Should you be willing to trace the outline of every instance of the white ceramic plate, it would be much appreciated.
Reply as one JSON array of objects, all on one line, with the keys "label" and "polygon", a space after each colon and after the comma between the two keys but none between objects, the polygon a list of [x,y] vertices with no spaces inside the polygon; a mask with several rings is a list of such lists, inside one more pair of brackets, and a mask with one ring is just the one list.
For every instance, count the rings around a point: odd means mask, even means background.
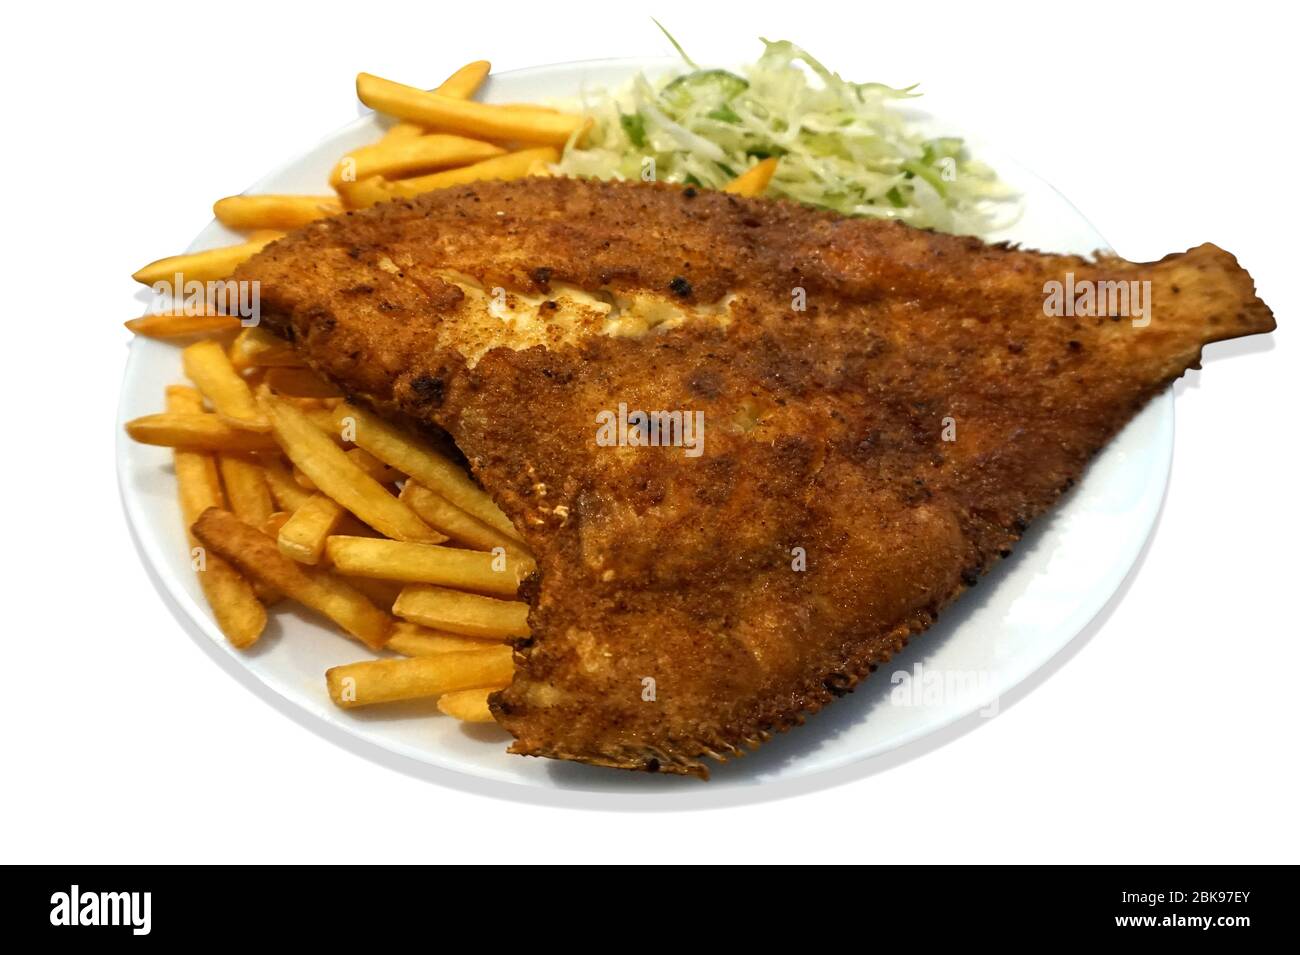
[{"label": "white ceramic plate", "polygon": [[[1143,547],[1163,499],[1172,448],[1173,402],[1169,391],[1141,413],[1099,457],[1065,504],[1038,523],[1015,553],[960,602],[936,626],[856,692],[747,758],[717,768],[709,785],[506,755],[506,734],[494,726],[465,727],[424,705],[341,712],[328,701],[322,674],[328,667],[365,657],[354,642],[314,620],[277,608],[268,631],[251,654],[231,649],[214,623],[190,568],[168,451],[119,439],[117,453],[123,502],[139,548],[158,588],[196,639],[211,643],[225,667],[285,711],[300,706],[326,736],[343,742],[345,734],[435,768],[424,775],[484,791],[504,791],[489,781],[527,786],[674,797],[668,803],[729,787],[752,787],[827,772],[901,747],[989,706],[1062,650],[1093,618],[1118,588]],[[1048,184],[975,138],[972,148],[1024,196],[1025,214],[1003,237],[1051,251],[1088,253],[1107,245],[1086,220]],[[483,93],[488,101],[512,102],[563,96],[616,85],[640,68],[654,74],[672,66],[665,60],[611,60],[549,66],[492,76]],[[297,160],[252,186],[249,192],[324,193],[328,171],[337,157],[376,138],[381,125],[368,114],[328,138]],[[118,416],[120,422],[161,410],[164,385],[182,380],[178,347],[138,338],[131,345]],[[193,250],[229,243],[238,238],[213,222],[197,236]],[[174,718],[211,720],[216,715],[191,712]],[[946,123],[944,130],[972,138],[958,123]],[[895,682],[899,672],[910,672],[912,683]]]}]

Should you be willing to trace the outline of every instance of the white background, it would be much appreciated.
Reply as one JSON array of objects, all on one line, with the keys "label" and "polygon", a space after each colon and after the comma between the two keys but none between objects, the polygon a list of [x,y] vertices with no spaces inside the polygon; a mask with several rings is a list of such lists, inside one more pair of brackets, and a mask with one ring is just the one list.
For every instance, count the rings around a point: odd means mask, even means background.
[{"label": "white background", "polygon": [[[1297,588],[1295,356],[1286,339],[1296,321],[1296,35],[1280,4],[1059,4],[683,4],[391,4],[371,0],[284,8],[267,3],[16,6],[6,12],[4,256],[7,295],[3,539],[0,849],[4,861],[68,862],[951,861],[1162,862],[1299,861],[1295,807],[1300,645],[1291,599]],[[698,61],[738,62],[757,54],[756,35],[795,39],[851,79],[923,84],[931,112],[972,117],[978,132],[1057,185],[1126,258],[1150,259],[1209,240],[1237,253],[1282,324],[1272,346],[1210,348],[1204,370],[1177,384],[1177,447],[1168,497],[1153,541],[1117,598],[1051,668],[988,720],[812,785],[793,797],[695,811],[624,812],[616,804],[525,793],[511,801],[433,782],[393,759],[343,749],[268,704],[213,664],[158,600],[125,529],[113,468],[113,414],[128,338],[120,323],[140,310],[130,273],[144,262],[184,248],[210,217],[210,202],[243,188],[357,114],[351,83],[359,69],[430,87],[463,61],[486,56],[500,70],[563,60],[668,52],[649,15],[669,26]]]}]

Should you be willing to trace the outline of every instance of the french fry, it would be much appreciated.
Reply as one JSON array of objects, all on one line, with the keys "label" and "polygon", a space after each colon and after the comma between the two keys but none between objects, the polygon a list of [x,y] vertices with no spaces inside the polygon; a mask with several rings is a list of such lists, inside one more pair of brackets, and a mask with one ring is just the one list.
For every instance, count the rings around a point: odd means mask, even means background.
[{"label": "french fry", "polygon": [[[241,650],[249,649],[257,642],[265,628],[267,617],[266,609],[252,585],[231,564],[215,554],[206,554],[198,574],[198,580],[219,628],[233,646]],[[274,594],[269,594],[267,599],[274,602]],[[177,452],[184,455],[192,452]]]},{"label": "french fry", "polygon": [[425,135],[425,130],[417,124],[412,123],[398,122],[389,127],[379,141],[383,142],[400,140]]},{"label": "french fry", "polygon": [[155,261],[139,269],[132,277],[142,284],[151,286],[160,282],[174,283],[176,274],[181,274],[183,282],[197,281],[202,282],[221,280],[229,277],[238,266],[284,233],[276,232],[257,236],[237,245],[166,257]]},{"label": "french fry", "polygon": [[[490,70],[490,65],[485,61],[476,61],[456,71],[435,91],[442,95],[463,99],[470,99]],[[379,142],[389,142],[426,135],[427,131],[417,123],[398,122],[387,128]]]},{"label": "french fry", "polygon": [[226,494],[235,515],[247,523],[260,526],[272,515],[274,508],[264,469],[251,457],[232,454],[222,454],[217,458]]},{"label": "french fry", "polygon": [[[226,455],[213,456],[211,452],[177,452],[175,471],[182,494],[182,510],[185,514],[186,533],[193,547],[196,542],[189,528],[208,507],[225,507],[227,495],[234,504],[243,494],[243,507],[261,507],[257,502],[256,477],[246,476],[232,477],[225,471]],[[219,555],[207,555],[207,566],[213,577],[200,576],[199,581],[217,617],[217,623],[226,634],[238,633],[229,641],[242,650],[256,642],[257,637],[249,638],[258,614],[244,601],[243,587],[251,587],[253,593],[263,606],[275,603],[281,596],[277,590],[246,578]],[[166,387],[166,407],[169,413],[188,414],[203,414],[203,397],[196,388],[185,385],[174,385]],[[187,482],[181,471],[193,466],[179,456],[191,453],[213,460],[212,475],[204,478],[203,491],[186,502]],[[228,457],[261,470],[248,456],[234,455]],[[222,613],[237,615],[229,630],[221,619]],[[265,611],[261,611],[257,634],[265,627]],[[243,583],[230,581],[231,573]],[[190,481],[191,489],[199,483]],[[226,493],[222,494],[222,482]]]},{"label": "french fry", "polygon": [[282,555],[273,541],[259,530],[244,523],[228,511],[213,507],[203,512],[193,526],[194,533],[201,543],[227,560],[246,575],[323,614],[371,649],[382,649],[391,631],[392,619],[388,614],[374,606],[359,592],[328,572],[305,567]]},{"label": "french fry", "polygon": [[418,124],[428,129],[499,141],[527,143],[559,147],[564,145],[573,134],[587,125],[587,120],[582,116],[527,109],[507,109],[421,90],[361,72],[357,78],[357,95],[362,102],[376,111]]},{"label": "french fry", "polygon": [[244,230],[280,230],[287,231],[299,228],[317,219],[343,212],[339,200],[332,196],[287,195],[241,195],[223,198],[214,203],[213,212],[218,221],[230,228]]},{"label": "french fry", "polygon": [[385,648],[407,656],[424,656],[468,650],[476,650],[494,644],[491,640],[438,632],[400,619],[394,625],[392,634]]},{"label": "french fry", "polygon": [[277,456],[273,459],[264,461],[263,465],[267,482],[277,506],[282,510],[289,512],[295,512],[309,500],[313,494],[298,485],[288,467]]},{"label": "french fry", "polygon": [[212,313],[188,314],[181,312],[165,312],[145,315],[125,322],[125,327],[136,335],[161,339],[179,338],[200,335],[218,335],[238,330],[241,324],[237,317]]},{"label": "french fry", "polygon": [[499,108],[509,110],[519,110],[540,111],[554,113],[562,113],[562,111],[553,107],[532,103],[508,103],[506,104],[496,104]]},{"label": "french fry", "polygon": [[495,722],[488,703],[488,697],[502,687],[488,687],[456,691],[444,694],[438,698],[436,705],[442,713],[464,722],[485,723]]},{"label": "french fry", "polygon": [[447,499],[458,507],[504,534],[518,540],[520,536],[508,519],[485,492],[475,484],[461,468],[412,435],[384,421],[372,413],[355,405],[342,403],[334,411],[336,424],[341,434],[366,451]]},{"label": "french fry", "polygon": [[413,178],[389,182],[386,188],[398,197],[410,197],[434,190],[482,180],[511,180],[528,176],[535,163],[553,163],[559,161],[559,151],[552,147],[536,147],[508,153],[464,166]]},{"label": "french fry", "polygon": [[527,620],[529,605],[521,601],[503,600],[425,584],[408,584],[393,605],[393,614],[423,626],[465,636],[495,639],[529,635]]},{"label": "french fry", "polygon": [[[267,623],[266,611],[249,582],[231,565],[218,555],[204,553],[198,565],[198,580],[219,627],[233,646],[244,650],[257,642]],[[191,549],[198,543],[189,529],[199,514],[210,507],[219,507],[223,503],[216,464],[211,454],[177,449],[173,456],[182,515]],[[202,408],[202,396],[194,389],[182,386],[172,386],[167,389],[167,408],[174,414],[197,414]]]},{"label": "french fry", "polygon": [[[351,577],[344,575],[339,575],[356,589],[367,596],[376,606],[391,609],[401,591],[403,585],[399,582],[381,580],[373,578]],[[396,636],[400,627],[414,627],[414,625],[401,621],[396,621],[393,632]]]},{"label": "french fry", "polygon": [[[378,482],[387,485],[402,479],[401,473],[380,461],[360,448],[352,448],[346,452],[347,457]],[[293,479],[304,490],[314,492],[318,489],[308,476],[295,466],[292,472]],[[303,412],[320,427],[321,423],[313,412]]]},{"label": "french fry", "polygon": [[277,536],[277,545],[282,554],[300,563],[314,565],[318,563],[329,536],[339,524],[344,512],[341,506],[323,494],[314,494],[309,500],[296,510],[292,516],[281,528]]},{"label": "french fry", "polygon": [[388,182],[379,176],[374,176],[352,183],[340,183],[338,190],[345,205],[349,210],[363,209],[396,198],[388,192]]},{"label": "french fry", "polygon": [[[347,444],[342,438],[334,424],[334,418],[335,414],[333,408],[299,408],[322,432],[326,434],[341,448],[346,448]],[[370,469],[367,464],[362,468],[369,473]]]},{"label": "french fry", "polygon": [[[284,525],[291,518],[292,514],[287,511],[276,511],[269,516],[258,528],[269,537],[273,538],[277,538],[280,530]],[[391,602],[387,605],[391,607]]]},{"label": "french fry", "polygon": [[346,451],[347,456],[363,470],[373,478],[383,484],[392,484],[406,477],[401,472],[381,461],[362,448],[357,447]]},{"label": "french fry", "polygon": [[335,188],[373,176],[397,178],[407,175],[479,162],[506,153],[504,148],[483,141],[450,134],[431,134],[415,137],[402,137],[362,147],[344,156],[331,171],[330,184]]},{"label": "french fry", "polygon": [[511,598],[516,596],[520,582],[527,573],[517,560],[512,560],[503,551],[496,554],[432,545],[362,537],[332,536],[325,543],[326,554],[334,567],[343,574],[417,583],[428,583]]},{"label": "french fry", "polygon": [[380,703],[439,696],[446,693],[473,688],[502,686],[510,682],[513,672],[513,651],[504,645],[481,650],[421,657],[365,661],[331,668],[326,671],[326,683],[332,701],[344,709]]},{"label": "french fry", "polygon": [[748,197],[758,197],[763,194],[777,169],[778,161],[776,157],[770,157],[761,161],[734,179],[724,187],[723,191],[731,194]]},{"label": "french fry", "polygon": [[182,364],[186,374],[213,405],[219,418],[236,427],[257,432],[269,432],[270,424],[266,417],[258,408],[247,382],[239,376],[224,349],[214,340],[203,340],[189,346],[182,351]]},{"label": "french fry", "polygon": [[527,177],[532,174],[534,164],[558,162],[560,153],[552,147],[538,147],[513,152],[465,166],[414,178],[391,181],[378,177],[369,177],[344,193],[346,200],[351,208],[365,208],[382,201],[400,198],[410,198],[435,190],[482,180],[509,180]]},{"label": "french fry", "polygon": [[[271,607],[283,598],[283,594],[274,587],[258,579],[245,577],[240,571],[235,570],[251,587],[258,600],[266,607]],[[270,516],[258,529],[273,538],[278,530],[278,524],[289,517],[287,513],[279,512]],[[217,555],[216,560],[225,560]]]},{"label": "french fry", "polygon": [[231,344],[230,357],[235,369],[241,372],[253,367],[302,367],[303,363],[290,344],[258,326],[250,326],[244,328]]},{"label": "french fry", "polygon": [[468,63],[451,74],[434,92],[443,96],[467,100],[472,98],[490,73],[491,65],[489,61],[480,60]]},{"label": "french fry", "polygon": [[413,480],[407,480],[399,495],[425,522],[454,541],[477,550],[490,551],[499,546],[530,570],[535,566],[532,556],[518,539],[507,535],[463,510],[441,496]]},{"label": "french fry", "polygon": [[291,461],[305,472],[320,490],[373,528],[394,539],[428,543],[441,543],[447,538],[427,526],[418,516],[355,463],[301,411],[288,402],[266,396],[263,402],[277,440]]},{"label": "french fry", "polygon": [[202,395],[195,387],[184,385],[170,385],[165,388],[166,412],[173,414],[204,414],[204,400]]},{"label": "french fry", "polygon": [[125,425],[128,436],[139,443],[195,451],[219,451],[239,453],[273,450],[277,448],[272,435],[233,427],[214,413],[160,413],[136,418]]},{"label": "french fry", "polygon": [[296,397],[305,397],[320,398],[341,396],[341,392],[334,386],[306,367],[272,367],[267,369],[265,381],[272,391],[278,394]]}]

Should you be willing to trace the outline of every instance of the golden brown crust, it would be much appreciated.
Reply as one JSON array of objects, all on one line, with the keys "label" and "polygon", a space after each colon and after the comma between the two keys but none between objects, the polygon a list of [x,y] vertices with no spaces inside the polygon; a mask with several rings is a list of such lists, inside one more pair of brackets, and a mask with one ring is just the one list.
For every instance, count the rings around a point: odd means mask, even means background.
[{"label": "golden brown crust", "polygon": [[[801,721],[895,654],[1016,541],[1026,526],[1079,477],[1087,461],[1144,403],[1197,361],[1206,342],[1271,330],[1273,318],[1231,256],[1209,245],[1148,265],[1037,254],[875,221],[845,219],[796,206],[665,186],[544,179],[466,186],[323,221],[267,248],[237,276],[261,281],[264,320],[293,339],[313,366],[377,408],[444,428],[538,555],[540,578],[526,586],[533,636],[518,647],[516,681],[491,699],[497,719],[517,737],[512,751],[628,768],[707,775],[704,757],[725,758]],[[729,324],[699,318],[637,339],[591,333],[529,349],[493,348],[472,365],[458,345],[470,307],[447,268],[491,286],[539,294],[564,283],[612,297],[647,291],[690,308],[728,301]],[[704,453],[691,458],[679,447],[619,448],[596,444],[596,416],[623,403],[630,409],[704,412]],[[1044,315],[1044,286],[1069,272],[1077,281],[1150,280],[1151,323]]]}]

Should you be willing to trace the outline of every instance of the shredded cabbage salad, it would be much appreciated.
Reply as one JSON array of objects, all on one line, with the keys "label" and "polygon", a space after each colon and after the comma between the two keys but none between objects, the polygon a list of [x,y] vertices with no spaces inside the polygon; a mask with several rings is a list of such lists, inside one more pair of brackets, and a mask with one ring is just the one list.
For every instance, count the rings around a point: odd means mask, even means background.
[{"label": "shredded cabbage salad", "polygon": [[849,215],[897,218],[916,226],[963,234],[982,235],[1008,224],[1017,214],[1007,206],[1015,196],[989,167],[971,158],[961,138],[923,138],[896,105],[915,96],[914,89],[846,81],[790,41],[764,41],[764,54],[741,75],[721,69],[699,69],[669,35],[691,71],[654,81],[640,74],[622,88],[598,97],[586,97],[576,106],[594,119],[581,148],[571,141],[556,168],[561,174],[606,179],[650,179],[648,160],[653,159],[653,179],[718,189],[764,158],[778,156],[778,166],[766,193]]}]

